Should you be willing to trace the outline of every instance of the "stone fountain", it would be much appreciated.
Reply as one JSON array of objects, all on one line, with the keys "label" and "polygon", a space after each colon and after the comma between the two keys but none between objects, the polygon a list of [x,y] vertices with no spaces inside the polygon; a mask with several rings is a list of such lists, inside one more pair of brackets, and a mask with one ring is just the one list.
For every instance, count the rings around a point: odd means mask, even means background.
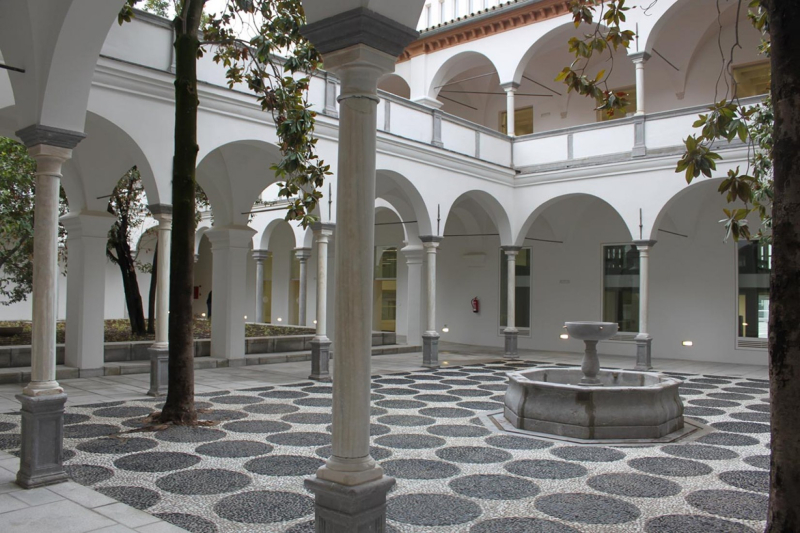
[{"label": "stone fountain", "polygon": [[517,429],[577,439],[598,440],[659,439],[684,428],[683,407],[679,394],[679,381],[657,373],[600,369],[596,346],[598,342],[607,340],[617,333],[618,324],[603,322],[566,322],[565,327],[570,336],[585,342],[585,354],[581,368],[545,368],[509,373],[509,383],[505,398],[504,417]]}]

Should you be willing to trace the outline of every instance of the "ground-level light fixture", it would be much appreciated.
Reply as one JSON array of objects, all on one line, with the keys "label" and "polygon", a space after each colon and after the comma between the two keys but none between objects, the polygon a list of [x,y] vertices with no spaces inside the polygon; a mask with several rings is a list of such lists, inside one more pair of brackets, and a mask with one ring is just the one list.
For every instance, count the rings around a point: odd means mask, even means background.
[{"label": "ground-level light fixture", "polygon": [[244,315],[244,319],[247,320],[247,315]]},{"label": "ground-level light fixture", "polygon": [[312,323],[317,324],[317,320],[316,319],[312,321],[314,322]]},{"label": "ground-level light fixture", "polygon": [[282,318],[280,317],[278,317],[277,320],[277,322],[282,322]]},{"label": "ground-level light fixture", "polygon": [[202,312],[201,315],[201,317],[205,318],[206,317],[206,313],[204,312]]},{"label": "ground-level light fixture", "polygon": [[443,334],[444,333],[448,333],[450,331],[449,327],[445,324],[442,329]]},{"label": "ground-level light fixture", "polygon": [[693,342],[689,340],[684,340],[686,341],[682,341],[682,346],[689,347],[693,346]]},{"label": "ground-level light fixture", "polygon": [[565,340],[569,339],[569,335],[565,333],[563,333],[559,335],[560,339]]}]

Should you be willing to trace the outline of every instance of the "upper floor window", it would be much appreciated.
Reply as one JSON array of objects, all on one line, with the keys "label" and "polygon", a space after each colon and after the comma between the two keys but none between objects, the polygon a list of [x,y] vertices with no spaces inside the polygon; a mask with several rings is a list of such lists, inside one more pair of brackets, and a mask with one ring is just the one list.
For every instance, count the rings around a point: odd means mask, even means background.
[{"label": "upper floor window", "polygon": [[755,96],[769,93],[770,87],[770,63],[767,61],[736,66],[733,67],[733,76],[736,88],[736,94],[739,98],[743,97]]},{"label": "upper floor window", "polygon": [[[515,109],[514,118],[515,122],[514,127],[516,136],[524,135],[533,133],[533,106]],[[499,130],[503,133],[507,133],[507,112],[503,111],[500,115],[500,121]]]},{"label": "upper floor window", "polygon": [[444,23],[446,19],[445,10],[445,5],[444,0],[439,0],[439,23]]},{"label": "upper floor window", "polygon": [[455,19],[459,17],[460,13],[459,4],[459,0],[453,0],[453,18]]},{"label": "upper floor window", "polygon": [[605,110],[597,110],[596,113],[598,122],[613,120],[626,117],[635,114],[637,110],[636,101],[637,96],[635,86],[613,89],[614,92],[622,92],[627,93],[626,100],[630,103],[624,108],[616,110],[613,116],[609,117]]}]

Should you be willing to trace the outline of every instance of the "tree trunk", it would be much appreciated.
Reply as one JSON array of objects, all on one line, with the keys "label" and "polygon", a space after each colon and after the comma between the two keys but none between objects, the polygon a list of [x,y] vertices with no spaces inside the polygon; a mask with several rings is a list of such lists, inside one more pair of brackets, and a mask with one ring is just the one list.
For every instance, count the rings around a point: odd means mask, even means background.
[{"label": "tree trunk", "polygon": [[197,415],[194,404],[193,331],[192,303],[195,221],[195,172],[198,149],[197,140],[197,57],[199,46],[198,32],[202,16],[204,0],[185,0],[181,14],[173,21],[176,33],[175,44],[176,77],[175,82],[175,120],[172,194],[173,210],[173,227],[171,253],[169,319],[169,371],[167,400],[162,411],[161,421],[184,425],[197,424]]},{"label": "tree trunk", "polygon": [[769,513],[766,531],[770,533],[795,533],[800,531],[800,295],[800,168],[800,30],[800,3],[796,0],[769,0],[770,22],[772,91],[775,117],[773,158],[774,172],[773,247],[770,299],[769,347],[770,357],[771,429],[771,469]]},{"label": "tree trunk", "polygon": [[147,334],[155,334],[155,313],[157,289],[158,265],[158,247],[156,242],[155,252],[154,253],[151,274],[149,293],[148,315],[147,324]]},{"label": "tree trunk", "polygon": [[119,225],[118,233],[115,245],[115,250],[117,257],[117,263],[120,268],[131,330],[132,335],[144,336],[146,330],[144,316],[142,299],[140,294],[137,276],[131,250],[127,240],[126,233],[122,225]]}]

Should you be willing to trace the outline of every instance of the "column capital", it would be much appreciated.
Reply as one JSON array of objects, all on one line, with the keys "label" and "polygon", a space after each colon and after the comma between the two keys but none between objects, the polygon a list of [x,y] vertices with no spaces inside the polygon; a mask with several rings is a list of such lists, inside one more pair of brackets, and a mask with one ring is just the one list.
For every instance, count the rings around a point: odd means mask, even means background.
[{"label": "column capital", "polygon": [[628,53],[628,56],[634,64],[644,64],[650,59],[651,55],[648,52],[643,51],[639,52]]},{"label": "column capital", "polygon": [[42,145],[67,149],[71,150],[76,147],[78,143],[86,137],[86,133],[56,128],[38,124],[34,124],[17,131],[15,134],[22,142],[26,147],[31,148]]},{"label": "column capital", "polygon": [[238,248],[249,248],[252,241],[252,236],[257,232],[248,226],[240,226],[232,225],[219,227],[214,226],[204,234],[212,244],[212,251],[215,249]]},{"label": "column capital", "polygon": [[522,247],[520,246],[502,246],[499,248],[509,256],[516,255],[521,251]]},{"label": "column capital", "polygon": [[90,211],[83,211],[76,213],[69,213],[61,217],[59,221],[67,231],[67,240],[78,239],[85,237],[96,238],[107,238],[109,230],[117,218],[106,212]]},{"label": "column capital", "polygon": [[655,245],[657,241],[655,240],[634,240],[633,243],[637,248],[638,249],[647,248],[651,248]]},{"label": "column capital", "polygon": [[316,234],[325,234],[331,236],[335,229],[335,224],[328,222],[324,223],[320,222],[316,222],[311,225],[312,231]]},{"label": "column capital", "polygon": [[501,83],[500,86],[503,90],[507,92],[511,91],[515,91],[520,87],[520,83],[519,83],[513,81],[509,82]]},{"label": "column capital", "polygon": [[263,249],[257,249],[252,252],[253,258],[258,262],[263,261],[271,257],[272,253],[271,251]]},{"label": "column capital", "polygon": [[423,245],[430,244],[438,245],[439,243],[443,241],[444,237],[440,236],[428,235],[418,237],[422,241]]},{"label": "column capital", "polygon": [[407,245],[399,250],[406,259],[407,264],[421,264],[422,262],[424,250],[422,246],[418,245]]},{"label": "column capital", "polygon": [[294,248],[295,256],[302,262],[307,261],[311,256],[312,251],[311,248],[299,248]]},{"label": "column capital", "polygon": [[[173,209],[171,204],[151,204],[147,207],[154,219],[159,222],[159,229],[171,229],[171,225]],[[161,227],[162,223],[165,224],[163,228]],[[165,227],[170,224],[170,228]]]},{"label": "column capital", "polygon": [[[419,37],[419,32],[396,21],[365,8],[360,7],[308,24],[301,29],[301,33],[308,39],[323,56],[331,53],[358,45],[363,45],[397,58],[409,44]],[[326,68],[330,66],[325,58]]]},{"label": "column capital", "polygon": [[45,144],[37,144],[28,148],[28,153],[36,162],[36,176],[41,175],[61,177],[63,164],[72,157],[72,149]]}]

